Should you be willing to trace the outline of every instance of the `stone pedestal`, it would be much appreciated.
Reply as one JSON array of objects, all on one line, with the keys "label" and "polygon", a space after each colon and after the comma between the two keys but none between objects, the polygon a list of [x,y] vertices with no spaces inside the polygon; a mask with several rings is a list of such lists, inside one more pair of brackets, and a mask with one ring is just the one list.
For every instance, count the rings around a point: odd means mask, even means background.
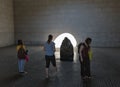
[{"label": "stone pedestal", "polygon": [[70,40],[66,37],[65,38],[62,43],[60,49],[60,60],[65,61],[73,61],[74,53],[73,46]]}]

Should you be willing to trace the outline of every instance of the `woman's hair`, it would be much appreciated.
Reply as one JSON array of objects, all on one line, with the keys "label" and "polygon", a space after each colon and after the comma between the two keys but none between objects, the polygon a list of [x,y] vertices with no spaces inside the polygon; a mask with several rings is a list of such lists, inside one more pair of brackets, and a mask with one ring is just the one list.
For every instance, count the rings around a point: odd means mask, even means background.
[{"label": "woman's hair", "polygon": [[92,39],[88,37],[88,38],[85,39],[85,42],[88,44],[90,44],[92,40]]},{"label": "woman's hair", "polygon": [[18,40],[18,45],[23,45],[23,44],[22,40]]},{"label": "woman's hair", "polygon": [[48,41],[46,42],[50,43],[52,41],[53,37],[51,34],[48,36]]}]

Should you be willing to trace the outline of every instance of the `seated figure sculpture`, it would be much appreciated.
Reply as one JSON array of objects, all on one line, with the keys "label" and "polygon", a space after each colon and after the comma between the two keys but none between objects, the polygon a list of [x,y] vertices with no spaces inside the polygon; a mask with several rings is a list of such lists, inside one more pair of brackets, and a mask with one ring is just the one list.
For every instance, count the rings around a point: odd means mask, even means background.
[{"label": "seated figure sculpture", "polygon": [[65,61],[73,61],[74,51],[73,50],[73,46],[70,40],[66,37],[65,37],[61,45],[60,50],[60,60]]}]

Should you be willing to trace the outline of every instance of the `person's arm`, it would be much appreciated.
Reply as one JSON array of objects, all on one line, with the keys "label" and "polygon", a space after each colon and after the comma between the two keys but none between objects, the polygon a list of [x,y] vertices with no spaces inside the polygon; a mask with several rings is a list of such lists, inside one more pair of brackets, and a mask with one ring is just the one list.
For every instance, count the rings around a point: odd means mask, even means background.
[{"label": "person's arm", "polygon": [[26,47],[27,46],[23,45],[24,50],[26,51]]},{"label": "person's arm", "polygon": [[79,50],[80,50],[79,53],[81,61],[82,62],[83,62],[82,51],[84,47],[83,45],[82,45]]},{"label": "person's arm", "polygon": [[19,50],[19,46],[17,44],[16,50],[18,51]]},{"label": "person's arm", "polygon": [[54,42],[53,50],[54,48],[54,53],[56,51],[55,44]]}]

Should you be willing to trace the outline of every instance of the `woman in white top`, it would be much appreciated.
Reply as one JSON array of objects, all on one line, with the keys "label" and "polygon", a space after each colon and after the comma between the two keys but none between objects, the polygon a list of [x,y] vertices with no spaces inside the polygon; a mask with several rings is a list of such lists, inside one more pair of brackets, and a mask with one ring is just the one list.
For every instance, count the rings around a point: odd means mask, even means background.
[{"label": "woman in white top", "polygon": [[50,35],[49,34],[48,39],[44,45],[45,56],[46,64],[46,77],[47,79],[49,75],[48,71],[50,63],[51,62],[57,72],[56,64],[55,55],[54,56],[55,50],[55,43],[52,41],[53,37],[54,36]]}]

